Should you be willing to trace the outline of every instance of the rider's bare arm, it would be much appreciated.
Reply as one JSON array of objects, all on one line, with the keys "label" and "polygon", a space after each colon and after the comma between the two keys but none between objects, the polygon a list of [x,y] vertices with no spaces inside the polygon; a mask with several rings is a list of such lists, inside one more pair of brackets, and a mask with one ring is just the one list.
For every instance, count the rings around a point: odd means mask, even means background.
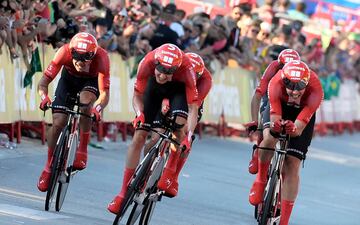
[{"label": "rider's bare arm", "polygon": [[306,123],[303,121],[297,119],[296,121],[295,119],[295,123],[296,127],[297,128],[295,133],[291,135],[293,137],[300,136],[305,128],[307,124],[308,123]]},{"label": "rider's bare arm", "polygon": [[47,76],[42,76],[38,84],[38,92],[40,96],[47,95],[48,95],[48,86],[51,82],[51,78],[50,80]]},{"label": "rider's bare arm", "polygon": [[197,124],[198,112],[198,108],[197,104],[193,103],[195,104],[189,104],[188,106],[189,112],[187,121],[188,127],[188,131],[187,129],[188,134],[192,135],[193,134]]},{"label": "rider's bare arm", "polygon": [[252,121],[258,121],[258,117],[259,111],[261,100],[261,95],[257,92],[255,92],[252,98],[251,103],[251,111]]},{"label": "rider's bare arm", "polygon": [[104,109],[107,105],[109,101],[109,89],[104,89],[106,90],[100,90],[100,94],[97,100],[95,101],[94,106],[98,106],[98,105],[102,108],[100,109]]},{"label": "rider's bare arm", "polygon": [[133,99],[133,107],[136,114],[138,116],[144,111],[143,96],[144,95],[134,92]]}]

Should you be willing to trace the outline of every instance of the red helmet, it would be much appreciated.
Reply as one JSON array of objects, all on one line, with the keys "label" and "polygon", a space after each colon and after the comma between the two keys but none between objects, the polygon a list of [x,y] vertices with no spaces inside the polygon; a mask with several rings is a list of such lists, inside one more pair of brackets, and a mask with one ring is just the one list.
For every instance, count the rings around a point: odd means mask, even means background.
[{"label": "red helmet", "polygon": [[88,33],[84,32],[80,32],[75,35],[71,40],[69,46],[73,59],[81,61],[86,61],[90,60],[95,56],[98,46],[98,44],[96,38],[92,35]]},{"label": "red helmet", "polygon": [[278,57],[278,62],[283,65],[293,60],[300,60],[300,56],[299,56],[298,52],[292,49],[285,49],[281,51]]},{"label": "red helmet", "polygon": [[310,79],[310,70],[308,66],[303,62],[299,60],[295,60],[289,62],[285,64],[281,71],[282,78],[286,88],[293,90],[301,90],[305,88],[307,86]]},{"label": "red helmet", "polygon": [[205,67],[204,62],[202,58],[202,57],[195,53],[186,53],[185,55],[189,57],[190,60],[196,74],[199,79],[203,73]]},{"label": "red helmet", "polygon": [[182,61],[183,53],[176,45],[172,44],[163,44],[155,50],[155,59],[156,69],[160,72],[166,74],[173,74],[181,65]]}]

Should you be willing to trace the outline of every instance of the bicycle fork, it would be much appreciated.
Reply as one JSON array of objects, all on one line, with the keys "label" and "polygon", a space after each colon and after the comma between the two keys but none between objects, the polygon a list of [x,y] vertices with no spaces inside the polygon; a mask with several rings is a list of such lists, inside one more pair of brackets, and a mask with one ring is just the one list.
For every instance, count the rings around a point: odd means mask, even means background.
[{"label": "bicycle fork", "polygon": [[[281,186],[281,172],[285,156],[284,152],[281,150],[276,150],[274,160],[271,167],[271,170],[268,183],[267,182],[266,190],[270,190],[271,179],[276,179],[276,181],[275,188],[273,193],[266,192],[266,195],[270,195],[274,194],[273,196],[271,205],[273,206],[273,210],[272,215],[269,219],[269,224],[273,225],[274,224],[278,224],[280,221],[280,206],[281,198],[280,200]],[[265,200],[266,196],[264,196]]]}]

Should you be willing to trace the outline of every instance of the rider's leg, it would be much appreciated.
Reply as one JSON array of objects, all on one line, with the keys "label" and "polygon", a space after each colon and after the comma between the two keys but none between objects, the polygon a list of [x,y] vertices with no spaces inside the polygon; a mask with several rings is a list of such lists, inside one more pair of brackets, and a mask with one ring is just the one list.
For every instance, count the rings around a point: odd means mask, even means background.
[{"label": "rider's leg", "polygon": [[[87,147],[90,140],[90,134],[92,123],[91,119],[87,117],[81,116],[80,119],[80,141],[79,146],[76,152],[74,163],[73,165],[74,169],[81,170],[85,168],[86,168],[87,160]],[[90,103],[91,104],[87,107],[81,107],[81,112],[87,114],[87,115],[91,115],[91,108],[97,97],[96,96],[93,92],[83,90],[80,94],[80,102],[84,104],[86,104]]]},{"label": "rider's leg", "polygon": [[[149,152],[152,147],[156,144],[160,137],[157,133],[153,132],[152,132],[150,140],[145,144],[144,151],[144,156]],[[163,131],[163,129],[157,128],[156,130],[160,132],[161,134]]]},{"label": "rider's leg", "polygon": [[58,138],[63,128],[66,124],[67,119],[67,115],[63,113],[53,113],[52,118],[53,116],[53,123],[51,127],[50,127],[47,135],[48,145],[48,153],[46,162],[43,170],[41,174],[37,185],[39,190],[43,192],[47,190],[50,177],[50,173],[51,171],[50,167],[54,149]]},{"label": "rider's leg", "polygon": [[[269,167],[271,159],[273,155],[273,152],[268,150],[259,149],[258,170],[255,180],[250,191],[249,200],[249,201],[252,205],[256,205],[260,203],[262,200],[264,190],[266,185],[268,172]],[[274,148],[276,144],[277,140],[270,133],[270,128],[265,128],[263,131],[264,138],[260,145],[260,147],[269,148]]]},{"label": "rider's leg", "polygon": [[108,206],[108,210],[111,212],[116,214],[120,209],[121,204],[126,194],[128,185],[131,178],[132,177],[139,162],[140,158],[141,151],[145,143],[148,134],[148,130],[143,130],[137,129],[139,130],[136,130],[132,140],[132,142],[129,147],[127,154],[126,165],[124,172],[123,180],[120,192]]},{"label": "rider's leg", "polygon": [[[165,190],[166,194],[171,197],[173,197],[177,195],[178,189],[178,177],[181,170],[186,161],[188,154],[188,152],[181,154],[181,148],[180,150],[178,146],[174,148],[176,149],[171,149],[169,159],[166,165],[162,176],[158,183],[158,187],[163,190]],[[175,135],[178,141],[180,142],[186,137],[185,132],[185,127],[184,127],[179,130],[174,132]],[[186,124],[187,121],[185,117],[181,116],[177,116],[176,119],[176,123],[181,125],[182,124]]]},{"label": "rider's leg", "polygon": [[[249,163],[248,170],[250,174],[257,174],[258,170],[258,164],[259,150],[256,148],[253,153],[252,156],[252,158]],[[259,131],[257,135],[256,133],[257,142],[257,146],[260,146],[261,142],[263,139],[263,137],[262,132]]]},{"label": "rider's leg", "polygon": [[294,203],[298,193],[299,187],[299,182],[300,180],[299,175],[301,160],[293,156],[287,155],[284,163],[282,171],[283,175],[281,195],[281,212],[280,225],[287,225],[291,214]]}]

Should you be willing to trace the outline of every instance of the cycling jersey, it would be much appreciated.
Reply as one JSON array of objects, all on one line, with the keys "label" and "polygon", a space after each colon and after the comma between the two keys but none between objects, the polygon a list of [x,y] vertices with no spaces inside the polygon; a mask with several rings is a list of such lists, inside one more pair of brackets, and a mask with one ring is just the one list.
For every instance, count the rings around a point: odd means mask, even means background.
[{"label": "cycling jersey", "polygon": [[259,84],[256,89],[256,92],[261,96],[265,96],[267,93],[268,85],[272,77],[274,77],[277,72],[284,67],[283,66],[283,65],[278,62],[278,60],[273,60],[268,66],[264,72],[263,75],[260,80]]},{"label": "cycling jersey", "polygon": [[201,76],[196,82],[197,82],[196,86],[198,91],[198,99],[197,103],[199,107],[200,107],[208,94],[211,88],[212,84],[212,78],[210,73],[205,67],[203,73]]},{"label": "cycling jersey", "polygon": [[[196,76],[189,58],[184,54],[183,54],[181,66],[176,70],[172,77],[172,81],[176,82],[180,82],[185,84],[186,95],[187,103],[192,104],[197,103],[198,99],[198,92],[196,86]],[[156,65],[155,64],[155,49],[154,51],[149,52],[140,63],[138,67],[137,77],[135,83],[134,89],[135,93],[142,95],[145,93],[146,88],[148,81],[150,77],[155,77],[155,73],[154,73]]]},{"label": "cycling jersey", "polygon": [[302,96],[298,99],[293,99],[286,93],[286,89],[281,76],[281,71],[278,71],[269,84],[268,91],[270,106],[270,115],[278,115],[282,116],[282,103],[285,103],[289,106],[302,109],[296,119],[303,121],[306,125],[308,123],[313,115],[319,107],[323,98],[323,90],[319,78],[315,72],[311,71],[310,78],[309,82]]},{"label": "cycling jersey", "polygon": [[57,51],[53,59],[47,68],[44,74],[47,77],[52,80],[56,77],[63,65],[69,74],[76,77],[87,78],[91,78],[98,77],[98,85],[100,91],[108,90],[110,86],[110,61],[107,52],[102,47],[98,47],[97,51],[94,57],[91,62],[90,67],[88,72],[78,72],[73,65],[71,52],[69,48],[69,44],[65,44]]}]

